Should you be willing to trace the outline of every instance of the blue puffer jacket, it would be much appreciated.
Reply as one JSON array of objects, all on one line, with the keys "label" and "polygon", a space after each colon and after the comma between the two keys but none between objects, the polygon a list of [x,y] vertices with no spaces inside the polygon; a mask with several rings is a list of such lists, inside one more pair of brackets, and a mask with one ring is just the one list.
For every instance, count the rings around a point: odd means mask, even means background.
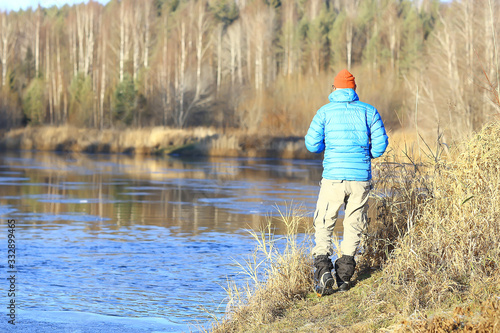
[{"label": "blue puffer jacket", "polygon": [[308,150],[314,153],[325,151],[323,163],[323,178],[334,180],[345,180],[366,181],[371,179],[371,159],[379,157],[385,152],[388,144],[388,137],[379,113],[373,106],[359,101],[359,97],[353,89],[340,89],[333,92],[329,95],[330,103],[325,105],[318,110],[311,123],[305,139],[305,144]]}]

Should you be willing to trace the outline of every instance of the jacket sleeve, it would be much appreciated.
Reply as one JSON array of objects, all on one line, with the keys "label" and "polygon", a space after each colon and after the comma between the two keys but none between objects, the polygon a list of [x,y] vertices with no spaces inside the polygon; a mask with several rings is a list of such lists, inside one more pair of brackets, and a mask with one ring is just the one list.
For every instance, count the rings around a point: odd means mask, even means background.
[{"label": "jacket sleeve", "polygon": [[320,153],[324,151],[325,147],[324,139],[325,137],[324,129],[324,125],[323,113],[318,111],[314,117],[311,123],[307,133],[305,137],[305,144],[307,149],[311,152],[316,153]]},{"label": "jacket sleeve", "polygon": [[379,113],[375,108],[375,112],[372,119],[370,126],[370,142],[371,140],[370,148],[370,152],[371,158],[376,158],[381,156],[385,151],[388,145],[388,137],[386,133],[385,128]]}]

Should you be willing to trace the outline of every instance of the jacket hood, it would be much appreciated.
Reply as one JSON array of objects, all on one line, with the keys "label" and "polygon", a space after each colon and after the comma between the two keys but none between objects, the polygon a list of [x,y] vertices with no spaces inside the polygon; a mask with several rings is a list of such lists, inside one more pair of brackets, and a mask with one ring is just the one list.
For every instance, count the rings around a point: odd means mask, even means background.
[{"label": "jacket hood", "polygon": [[354,89],[347,88],[345,89],[340,89],[336,90],[329,95],[329,98],[330,102],[349,102],[358,101],[359,99],[358,95],[357,94]]}]

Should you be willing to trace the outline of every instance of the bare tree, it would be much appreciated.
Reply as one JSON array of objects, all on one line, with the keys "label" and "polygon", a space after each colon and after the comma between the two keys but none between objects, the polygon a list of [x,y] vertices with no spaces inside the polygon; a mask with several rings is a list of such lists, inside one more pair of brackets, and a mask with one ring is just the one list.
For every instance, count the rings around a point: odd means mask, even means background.
[{"label": "bare tree", "polygon": [[80,72],[86,76],[90,76],[94,58],[94,51],[96,23],[95,17],[98,6],[95,2],[92,1],[87,4],[82,4],[75,6],[74,14],[70,13],[68,19],[70,27],[69,39],[72,50],[70,55],[73,65],[74,77]]},{"label": "bare tree", "polygon": [[253,56],[249,52],[247,61],[247,66],[250,66],[250,56],[253,60],[254,68],[254,87],[258,94],[262,94],[264,86],[265,54],[272,51],[273,30],[275,22],[275,10],[263,3],[257,2],[247,6],[242,16],[247,32],[247,38],[250,48],[247,52],[253,51]]},{"label": "bare tree", "polygon": [[321,55],[324,43],[325,37],[322,30],[322,26],[321,17],[319,17],[319,5],[316,1],[312,1],[309,15],[309,20],[307,36],[306,40],[307,44],[309,64],[310,71],[317,77],[320,73],[322,62]]},{"label": "bare tree", "polygon": [[388,35],[390,55],[390,60],[391,68],[395,71],[396,63],[396,53],[399,48],[400,35],[401,31],[400,28],[400,24],[398,14],[398,9],[396,3],[390,2],[387,9],[385,13],[385,22],[387,23],[386,27]]},{"label": "bare tree", "polygon": [[142,24],[143,14],[141,11],[141,6],[134,2],[134,10],[132,30],[133,30],[132,37],[133,61],[133,68],[132,77],[135,82],[138,75],[140,63],[140,59],[141,47],[143,28]]},{"label": "bare tree", "polygon": [[[464,0],[451,4],[447,15],[439,14],[440,27],[433,36],[428,46],[429,57],[427,65],[428,69],[424,70],[424,74],[432,78],[421,84],[423,93],[432,101],[427,109],[426,102],[422,98],[422,115],[431,112],[438,115],[438,123],[447,124],[447,131],[455,138],[459,138],[476,130],[488,119],[484,99],[486,92],[479,83],[478,79],[483,70],[491,65],[492,53],[493,49],[492,36],[494,32],[488,25],[493,21],[488,12],[488,4],[486,0],[478,1]],[[483,53],[483,58],[479,55]]]},{"label": "bare tree", "polygon": [[[100,48],[100,72],[101,78],[100,87],[99,122],[99,128],[102,129],[104,128],[104,104],[106,88],[107,61],[107,51],[108,33],[106,27],[102,25],[101,33]],[[101,26],[103,23],[101,21]]]},{"label": "bare tree", "polygon": [[45,60],[46,67],[45,74],[45,80],[48,92],[49,106],[49,119],[51,126],[54,122],[54,101],[53,99],[55,94],[53,89],[55,81],[51,81],[54,77],[54,76],[51,70],[50,43],[50,28],[48,23],[45,28],[45,35],[46,39],[45,44],[45,49],[46,53]]},{"label": "bare tree", "polygon": [[347,63],[347,67],[350,71],[352,63],[352,49],[354,37],[354,33],[355,21],[357,17],[358,13],[358,9],[360,0],[345,0],[346,20],[345,26],[346,36],[346,47]]},{"label": "bare tree", "polygon": [[42,19],[41,14],[42,16],[42,9],[39,4],[36,12],[35,25],[35,76],[39,78],[40,60],[40,28]]},{"label": "bare tree", "polygon": [[216,81],[217,92],[219,92],[221,86],[222,80],[222,44],[224,29],[224,24],[220,23],[217,28],[217,67],[216,74],[217,72]]},{"label": "bare tree", "polygon": [[177,29],[179,53],[178,52],[176,71],[178,73],[176,82],[177,80],[178,89],[176,89],[176,99],[179,105],[175,110],[175,122],[178,127],[183,127],[186,117],[184,106],[184,99],[186,83],[185,78],[186,74],[185,72],[186,68],[187,56],[187,48],[186,25],[182,18],[180,23],[178,23]]},{"label": "bare tree", "polygon": [[2,68],[2,86],[6,85],[6,79],[9,60],[15,39],[14,23],[13,23],[11,18],[4,12],[0,12],[0,53]]},{"label": "bare tree", "polygon": [[297,19],[298,15],[295,0],[287,0],[283,2],[283,8],[282,12],[283,18],[283,29],[282,33],[283,39],[284,59],[283,64],[283,74],[290,76],[294,72],[297,59],[296,53],[298,52],[295,46],[297,37],[296,30]]},{"label": "bare tree", "polygon": [[85,33],[86,39],[85,44],[86,48],[85,57],[85,66],[84,71],[86,75],[90,74],[91,68],[92,70],[94,51],[94,45],[95,41],[94,37],[95,23],[95,4],[91,1],[86,7],[86,16]]},{"label": "bare tree", "polygon": [[[145,69],[149,69],[149,58],[150,54],[149,53],[151,41],[150,42],[151,34],[151,23],[150,25],[152,12],[151,8],[153,4],[151,0],[145,0],[144,3],[144,41],[143,52],[144,50],[143,59],[143,66]],[[145,83],[145,87],[144,91],[147,98],[148,95],[148,86],[149,76],[148,71],[146,71]]]},{"label": "bare tree", "polygon": [[70,52],[69,51],[70,59],[70,63],[72,64],[73,70],[73,77],[77,76],[78,72],[78,63],[77,48],[78,50],[77,43],[78,43],[76,35],[76,21],[74,18],[75,14],[71,12],[70,12],[67,19],[67,24],[69,31],[68,35]]},{"label": "bare tree", "polygon": [[231,80],[231,84],[234,85],[237,78],[240,85],[243,83],[242,66],[242,52],[241,47],[242,43],[242,31],[240,22],[236,22],[230,26],[227,30],[227,41],[229,52],[229,68]]},{"label": "bare tree", "polygon": [[[256,2],[248,4],[244,11],[242,11],[241,15],[246,32],[247,44],[247,65],[250,75],[253,61],[253,83],[256,96],[255,100],[250,103],[247,110],[240,114],[241,122],[251,128],[257,127],[261,121],[264,111],[264,90],[265,86],[264,77],[265,70],[274,70],[274,64],[269,61],[270,57],[265,57],[273,52],[272,42],[274,39],[275,12],[273,7],[268,6],[262,2]],[[252,82],[251,77],[249,77],[249,82]]]},{"label": "bare tree", "polygon": [[61,61],[61,50],[59,32],[55,32],[56,42],[56,51],[57,73],[57,81],[56,100],[56,104],[59,109],[59,121],[65,122],[67,118],[67,109],[63,109],[61,102],[61,97],[63,93],[63,77]]},{"label": "bare tree", "polygon": [[119,9],[120,13],[119,18],[120,29],[119,60],[119,79],[121,83],[124,77],[125,63],[129,56],[129,33],[132,19],[131,18],[131,8],[129,8],[129,1],[125,0],[121,0],[119,4],[120,8]]},{"label": "bare tree", "polygon": [[161,71],[159,77],[160,84],[159,84],[161,91],[161,97],[163,109],[163,126],[166,126],[167,122],[168,113],[168,109],[170,102],[170,75],[168,57],[168,26],[168,13],[164,13],[163,38],[163,50],[161,60]]},{"label": "bare tree", "polygon": [[203,58],[210,45],[208,42],[205,42],[209,27],[210,27],[210,22],[207,18],[206,7],[206,2],[203,0],[199,0],[197,4],[197,12],[198,14],[196,20],[196,76],[195,91],[194,96],[191,101],[189,105],[186,113],[188,114],[194,106],[201,102],[202,86],[202,64]]},{"label": "bare tree", "polygon": [[[486,42],[493,44],[493,53],[494,61],[491,63],[494,63],[494,68],[496,79],[496,84],[497,92],[496,90],[497,100],[500,96],[500,72],[499,57],[499,53],[497,45],[496,28],[494,22],[495,22],[494,18],[499,11],[494,9],[498,8],[493,4],[491,0],[488,0],[489,18],[486,22],[488,22],[488,27],[491,32],[492,39]],[[497,105],[498,107],[498,102]]]}]

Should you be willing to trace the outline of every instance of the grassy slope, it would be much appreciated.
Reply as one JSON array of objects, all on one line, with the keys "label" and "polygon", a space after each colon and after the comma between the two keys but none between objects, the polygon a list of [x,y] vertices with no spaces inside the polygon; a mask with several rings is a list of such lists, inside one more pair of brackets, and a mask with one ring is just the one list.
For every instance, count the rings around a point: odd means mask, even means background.
[{"label": "grassy slope", "polygon": [[[307,247],[300,248],[270,257],[267,281],[258,281],[255,288],[247,288],[245,292],[250,297],[246,300],[241,297],[233,305],[231,314],[223,321],[214,325],[213,332],[356,332],[379,331],[436,332],[460,331],[500,332],[500,122],[487,126],[462,146],[461,150],[446,162],[441,161],[438,153],[428,151],[429,161],[425,168],[411,163],[388,163],[379,169],[377,191],[382,194],[377,199],[379,216],[363,243],[371,249],[358,258],[357,286],[349,291],[319,298],[312,293],[311,262]],[[285,216],[283,220],[290,225],[306,223],[302,217]],[[291,287],[287,281],[305,281]],[[375,272],[368,269],[375,266],[382,267]],[[233,301],[237,292],[232,291],[229,296]],[[293,232],[287,237],[293,241]],[[285,269],[294,264],[294,270]]]},{"label": "grassy slope", "polygon": [[[309,293],[306,298],[295,302],[282,316],[271,323],[265,323],[253,324],[247,329],[252,332],[327,332],[331,331],[340,332],[364,332],[377,330],[378,328],[390,326],[395,322],[400,321],[402,317],[396,315],[389,305],[381,305],[377,307],[377,313],[374,313],[370,305],[365,303],[379,283],[381,273],[377,272],[370,277],[357,283],[356,287],[345,293],[338,293],[320,298],[314,293]],[[243,330],[245,329],[240,328],[236,331]]]}]

